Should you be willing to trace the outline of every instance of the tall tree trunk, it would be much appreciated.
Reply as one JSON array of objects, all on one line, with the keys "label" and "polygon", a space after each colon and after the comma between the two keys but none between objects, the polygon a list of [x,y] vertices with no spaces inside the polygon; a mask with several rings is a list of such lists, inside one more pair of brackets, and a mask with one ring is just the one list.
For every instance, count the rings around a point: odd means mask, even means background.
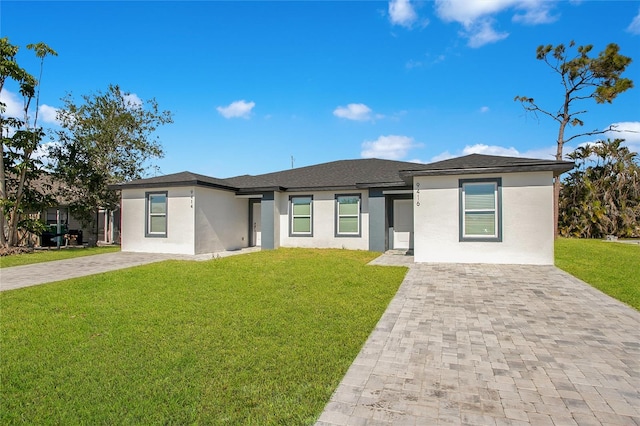
[{"label": "tall tree trunk", "polygon": [[[560,123],[557,140],[557,149],[555,157],[557,161],[563,161],[564,131],[571,117],[569,109],[570,103],[570,91],[566,91],[563,109],[562,119]],[[559,235],[559,208],[561,184],[560,175],[554,177],[553,185],[554,195],[554,239],[557,239]]]},{"label": "tall tree trunk", "polygon": [[11,247],[17,246],[18,242],[18,225],[20,214],[19,208],[24,192],[24,186],[26,178],[26,169],[23,169],[20,174],[16,196],[15,203],[11,210],[9,222],[8,239],[8,245]]},{"label": "tall tree trunk", "polygon": [[558,227],[559,219],[559,205],[560,193],[561,185],[560,176],[556,176],[553,181],[554,203],[554,238],[558,239],[559,233],[559,225]]},{"label": "tall tree trunk", "polygon": [[[4,143],[2,143],[2,151],[0,157],[0,201],[3,201],[7,199],[6,190],[6,180],[4,160]],[[7,245],[6,230],[6,220],[4,212],[4,206],[0,206],[0,247],[4,247]]]}]

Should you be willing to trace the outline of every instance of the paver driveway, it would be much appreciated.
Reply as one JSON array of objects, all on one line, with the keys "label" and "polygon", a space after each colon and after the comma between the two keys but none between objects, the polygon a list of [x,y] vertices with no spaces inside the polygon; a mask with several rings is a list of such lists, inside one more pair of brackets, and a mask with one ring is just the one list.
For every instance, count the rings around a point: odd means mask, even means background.
[{"label": "paver driveway", "polygon": [[[424,425],[436,424],[511,425],[527,424],[544,425],[640,425],[640,312],[628,307],[554,267],[499,265],[417,264],[412,266],[398,292],[322,414],[316,425],[359,425],[363,424]],[[377,263],[402,263],[406,257],[384,255]]]},{"label": "paver driveway", "polygon": [[202,255],[179,255],[152,253],[115,252],[33,264],[4,268],[0,268],[0,291],[10,290],[84,276],[147,264],[171,259],[188,260],[206,260],[215,257],[224,257],[232,255],[248,253],[260,249],[252,247],[246,249]]}]

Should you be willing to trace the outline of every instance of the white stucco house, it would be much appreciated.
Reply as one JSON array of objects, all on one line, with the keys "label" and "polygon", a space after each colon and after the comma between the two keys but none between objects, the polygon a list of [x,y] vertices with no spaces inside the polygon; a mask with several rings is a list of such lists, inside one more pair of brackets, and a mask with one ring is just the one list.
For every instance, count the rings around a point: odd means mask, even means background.
[{"label": "white stucco house", "polygon": [[113,186],[121,192],[121,242],[123,251],[186,254],[204,254],[255,246],[265,249],[289,247],[341,248],[384,252],[390,249],[413,250],[415,262],[538,264],[553,264],[553,177],[574,168],[573,162],[517,158],[473,154],[467,156],[426,164],[374,159],[343,160],[255,176],[247,175],[221,179],[185,172],[133,181]]}]

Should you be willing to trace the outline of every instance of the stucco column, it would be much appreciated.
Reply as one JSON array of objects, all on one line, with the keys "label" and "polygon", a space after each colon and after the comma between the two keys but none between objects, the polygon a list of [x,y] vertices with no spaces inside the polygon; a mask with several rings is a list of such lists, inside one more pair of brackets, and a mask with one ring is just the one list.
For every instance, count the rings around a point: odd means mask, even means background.
[{"label": "stucco column", "polygon": [[369,189],[369,250],[379,252],[384,252],[386,249],[386,214],[385,197],[381,189]]},{"label": "stucco column", "polygon": [[276,215],[276,206],[273,192],[262,193],[264,194],[261,200],[261,250],[276,249],[276,231],[275,227]]}]

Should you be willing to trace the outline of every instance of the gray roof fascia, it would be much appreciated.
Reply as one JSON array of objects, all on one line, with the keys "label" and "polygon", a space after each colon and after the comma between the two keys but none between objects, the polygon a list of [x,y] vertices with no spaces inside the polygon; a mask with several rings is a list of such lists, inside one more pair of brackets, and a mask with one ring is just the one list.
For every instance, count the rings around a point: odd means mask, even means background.
[{"label": "gray roof fascia", "polygon": [[285,188],[285,192],[300,192],[321,191],[349,190],[357,189],[357,185],[339,185],[335,186],[311,186],[291,187]]},{"label": "gray roof fascia", "polygon": [[127,183],[108,186],[111,189],[118,189],[120,190],[136,188],[153,188],[174,187],[178,187],[199,186],[237,192],[238,188],[204,181],[197,179],[191,180],[172,181],[162,182],[153,182]]},{"label": "gray roof fascia", "polygon": [[243,187],[236,190],[237,195],[247,195],[267,193],[274,192],[283,192],[288,190],[287,188],[279,186],[269,186],[267,187]]},{"label": "gray roof fascia", "polygon": [[395,182],[377,182],[357,183],[355,188],[361,188],[365,189],[372,188],[403,188],[407,186],[407,183],[404,181],[399,181]]},{"label": "gray roof fascia", "polygon": [[553,171],[555,177],[574,168],[575,164],[572,162],[556,162],[552,163],[546,162],[544,163],[534,164],[512,165],[489,167],[467,168],[454,168],[444,169],[422,170],[400,171],[400,175],[405,179],[409,179],[415,176],[436,176],[451,175],[474,174],[509,173],[543,171]]}]

